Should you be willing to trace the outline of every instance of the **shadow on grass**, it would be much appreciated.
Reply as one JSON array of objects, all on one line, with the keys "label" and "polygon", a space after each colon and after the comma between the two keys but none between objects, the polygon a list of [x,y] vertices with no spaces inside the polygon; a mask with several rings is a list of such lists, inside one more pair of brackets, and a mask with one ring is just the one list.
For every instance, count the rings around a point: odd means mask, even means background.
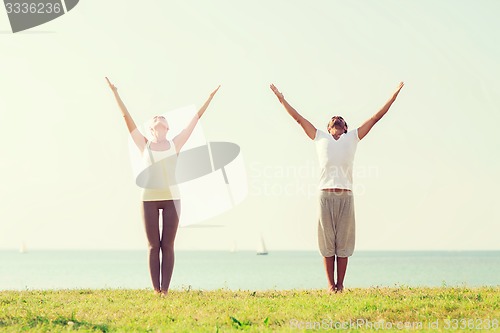
[{"label": "shadow on grass", "polygon": [[40,326],[43,327],[47,327],[59,325],[71,329],[78,329],[82,328],[94,331],[106,333],[110,331],[110,328],[105,324],[96,324],[85,321],[80,321],[73,317],[69,318],[63,317],[61,316],[54,320],[50,320],[49,318],[42,316],[36,316],[27,319],[14,317],[10,318],[6,321],[2,320],[0,322],[0,327],[7,327],[11,325],[21,325],[27,328],[32,329]]},{"label": "shadow on grass", "polygon": [[61,325],[65,327],[71,327],[75,329],[84,328],[90,329],[95,331],[99,331],[105,333],[109,332],[109,328],[108,325],[104,324],[95,324],[84,321],[80,321],[73,317],[69,319],[64,317],[59,317],[52,322],[54,324]]}]

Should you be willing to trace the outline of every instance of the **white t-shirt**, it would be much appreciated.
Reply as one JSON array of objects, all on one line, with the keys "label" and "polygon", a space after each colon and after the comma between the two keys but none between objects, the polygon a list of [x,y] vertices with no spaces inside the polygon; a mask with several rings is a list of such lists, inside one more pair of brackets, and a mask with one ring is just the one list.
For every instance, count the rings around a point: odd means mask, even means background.
[{"label": "white t-shirt", "polygon": [[341,135],[339,139],[335,140],[331,134],[318,130],[314,139],[316,146],[319,161],[320,171],[319,189],[324,189],[339,188],[352,190],[352,177],[353,165],[355,153],[359,139],[356,129]]}]

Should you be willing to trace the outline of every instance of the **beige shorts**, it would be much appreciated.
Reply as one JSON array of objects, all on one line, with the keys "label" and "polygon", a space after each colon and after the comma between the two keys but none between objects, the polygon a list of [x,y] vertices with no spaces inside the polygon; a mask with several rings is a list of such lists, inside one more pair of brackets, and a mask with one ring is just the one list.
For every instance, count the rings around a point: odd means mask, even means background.
[{"label": "beige shorts", "polygon": [[353,195],[352,192],[333,192],[321,191],[320,198],[320,207],[318,229],[318,240],[320,253],[324,257],[331,257],[335,256],[342,257],[348,257],[352,255],[354,251],[355,241],[355,219]]}]

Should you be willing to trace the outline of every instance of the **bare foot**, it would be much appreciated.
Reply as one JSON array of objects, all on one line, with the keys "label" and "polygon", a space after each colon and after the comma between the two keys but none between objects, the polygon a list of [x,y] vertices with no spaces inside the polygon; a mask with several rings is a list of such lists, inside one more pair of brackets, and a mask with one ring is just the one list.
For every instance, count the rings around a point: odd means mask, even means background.
[{"label": "bare foot", "polygon": [[168,294],[168,290],[161,290],[161,292],[160,292],[162,297],[166,297]]},{"label": "bare foot", "polygon": [[344,289],[344,286],[342,285],[336,285],[336,293],[342,293]]}]

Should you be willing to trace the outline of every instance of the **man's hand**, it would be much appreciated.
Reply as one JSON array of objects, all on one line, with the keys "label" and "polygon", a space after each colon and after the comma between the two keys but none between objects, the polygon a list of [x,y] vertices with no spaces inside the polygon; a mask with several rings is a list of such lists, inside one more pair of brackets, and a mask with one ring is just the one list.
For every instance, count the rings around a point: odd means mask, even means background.
[{"label": "man's hand", "polygon": [[391,97],[379,111],[369,119],[362,124],[358,129],[358,137],[361,141],[370,131],[375,124],[386,114],[393,103],[396,99],[399,93],[404,86],[404,82],[400,82],[397,88]]},{"label": "man's hand", "polygon": [[270,87],[271,89],[277,97],[280,102],[281,103],[282,103],[284,99],[284,95],[280,92],[274,84],[271,84]]},{"label": "man's hand", "polygon": [[404,82],[400,82],[397,88],[394,93],[394,96],[397,96],[402,88],[403,88],[404,84]]},{"label": "man's hand", "polygon": [[285,108],[289,115],[302,127],[306,134],[310,139],[314,140],[317,131],[315,127],[306,119],[299,114],[285,99],[284,96],[277,88],[273,83],[270,86],[271,89],[277,97],[279,101]]}]

